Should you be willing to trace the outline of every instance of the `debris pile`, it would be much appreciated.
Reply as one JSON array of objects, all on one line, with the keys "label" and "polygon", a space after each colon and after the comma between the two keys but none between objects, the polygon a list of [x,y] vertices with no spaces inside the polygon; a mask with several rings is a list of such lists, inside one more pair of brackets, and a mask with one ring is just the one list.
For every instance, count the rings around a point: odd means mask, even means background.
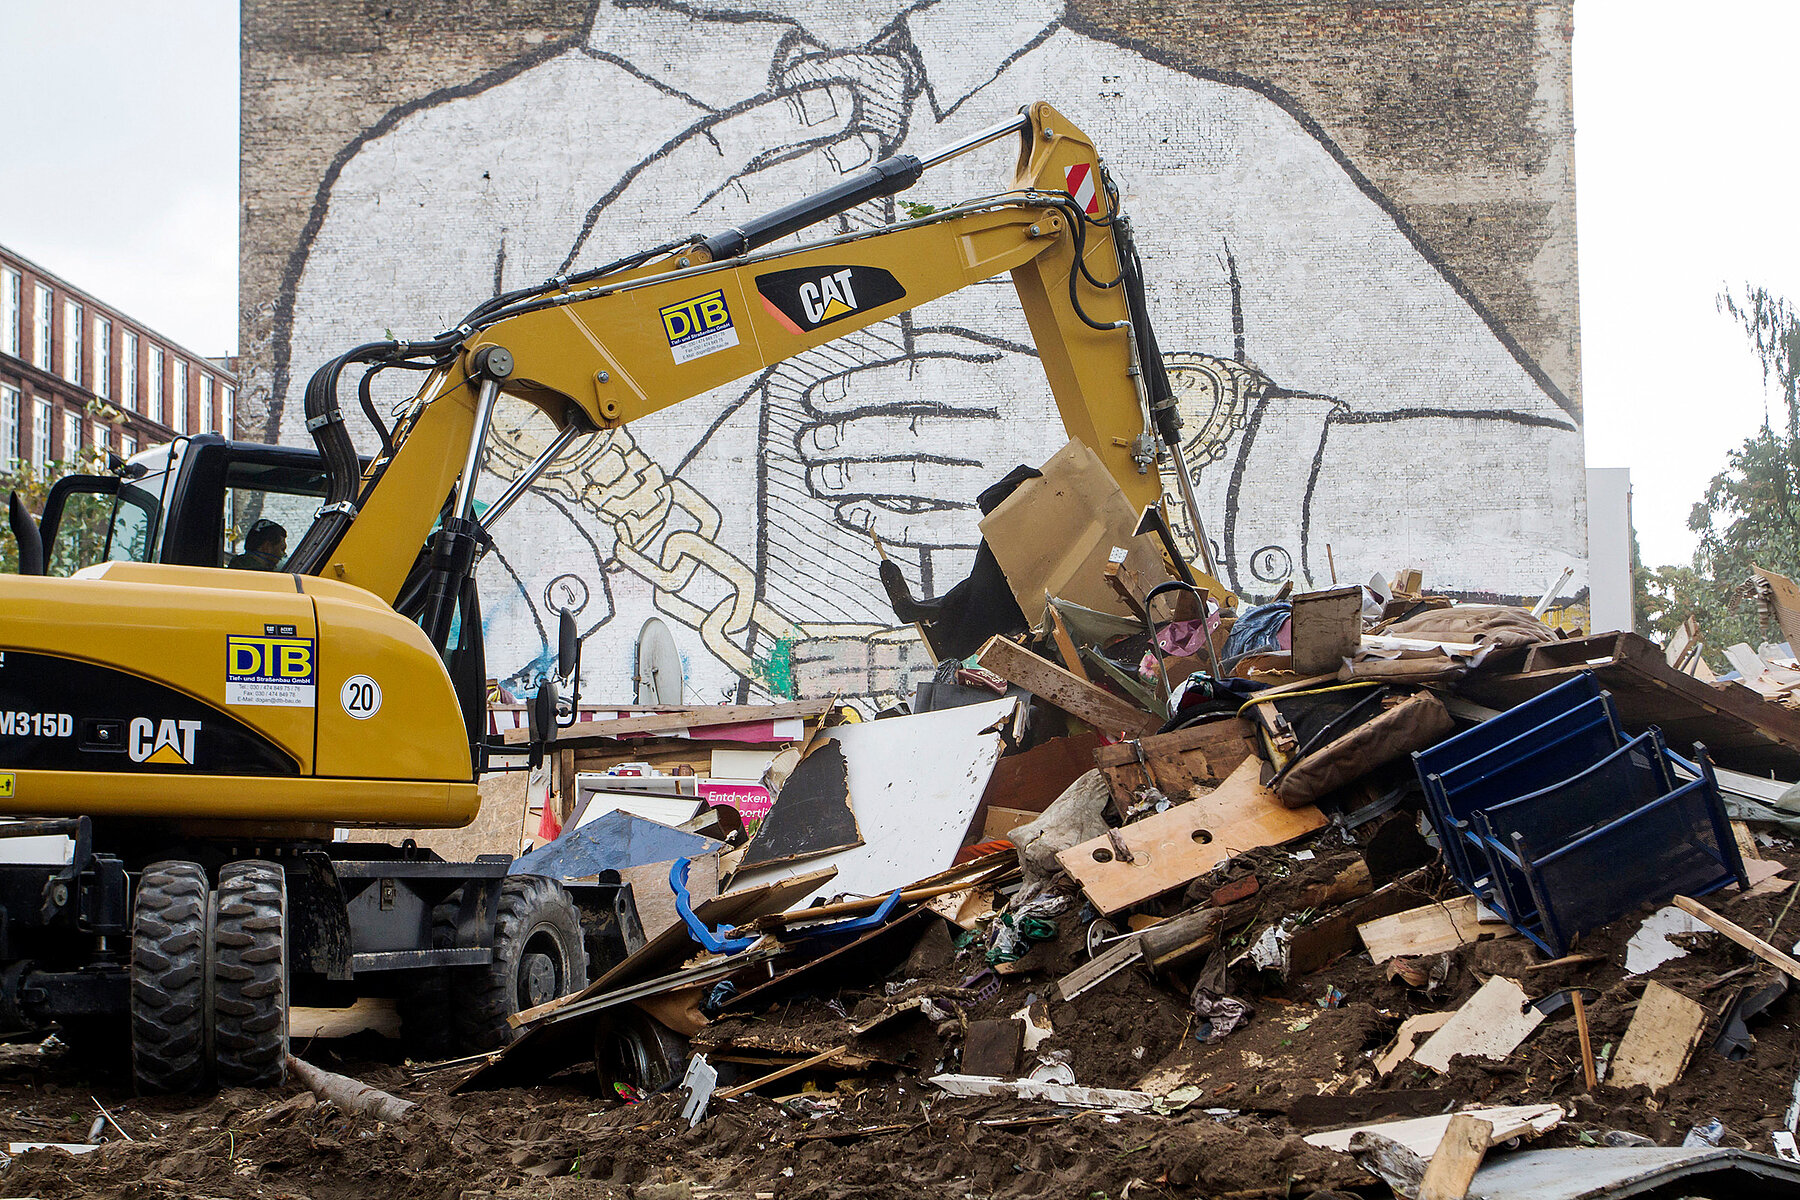
[{"label": "debris pile", "polygon": [[[587,987],[516,1015],[517,1041],[477,1060],[403,1067],[368,1062],[368,1043],[319,1041],[317,1048],[414,1108],[392,1124],[329,1101],[226,1095],[184,1128],[244,1131],[224,1174],[169,1146],[183,1128],[164,1102],[139,1143],[110,1143],[82,1161],[86,1188],[137,1178],[297,1188],[321,1177],[313,1151],[397,1194],[542,1194],[543,1178],[580,1180],[591,1195],[792,1197],[1196,1194],[1287,1197],[1603,1195],[1656,1181],[1700,1187],[1800,1187],[1792,1134],[1800,1117],[1793,903],[1800,713],[1755,689],[1697,678],[1686,657],[1629,634],[1569,635],[1522,607],[1458,604],[1425,591],[1422,571],[1252,605],[1183,561],[1165,525],[1093,493],[1113,485],[1072,446],[991,509],[982,530],[1013,605],[904,600],[933,647],[962,646],[905,704],[865,717],[833,700],[598,715],[563,732],[553,763],[503,835],[534,844],[512,869],[554,876],[609,918],[618,953],[595,952]],[[13,1168],[19,1187],[66,1195],[77,1169],[29,1153]],[[998,612],[998,629],[972,629],[966,614]],[[21,1059],[0,1062],[0,1082],[27,1074]]]}]

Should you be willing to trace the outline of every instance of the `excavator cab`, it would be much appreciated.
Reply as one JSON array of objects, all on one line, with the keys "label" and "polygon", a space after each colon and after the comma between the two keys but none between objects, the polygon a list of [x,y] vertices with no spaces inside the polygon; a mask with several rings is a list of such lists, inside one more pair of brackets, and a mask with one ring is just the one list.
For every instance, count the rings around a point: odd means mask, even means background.
[{"label": "excavator cab", "polygon": [[[328,489],[324,468],[316,450],[227,440],[215,433],[180,438],[115,463],[110,473],[65,476],[52,487],[38,523],[46,575],[67,576],[84,567],[112,561],[160,563],[185,566],[230,567],[251,549],[246,537],[262,521],[296,533],[310,523]],[[278,570],[282,562],[277,558],[250,567],[239,560],[240,568]]]}]

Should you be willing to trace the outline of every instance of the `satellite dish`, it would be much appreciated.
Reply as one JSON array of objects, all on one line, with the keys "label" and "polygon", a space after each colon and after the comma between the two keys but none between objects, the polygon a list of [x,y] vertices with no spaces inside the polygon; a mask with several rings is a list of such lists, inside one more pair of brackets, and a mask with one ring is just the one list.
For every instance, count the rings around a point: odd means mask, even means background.
[{"label": "satellite dish", "polygon": [[637,705],[674,706],[683,703],[685,680],[683,662],[671,632],[665,623],[658,618],[651,617],[642,626],[637,642],[634,676]]}]

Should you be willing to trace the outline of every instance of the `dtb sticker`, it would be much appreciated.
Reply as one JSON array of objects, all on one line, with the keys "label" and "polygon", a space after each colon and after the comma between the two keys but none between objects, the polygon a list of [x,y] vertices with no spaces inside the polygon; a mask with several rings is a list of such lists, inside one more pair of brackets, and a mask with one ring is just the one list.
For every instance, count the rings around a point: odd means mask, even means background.
[{"label": "dtb sticker", "polygon": [[311,707],[315,704],[316,686],[315,643],[313,639],[289,636],[227,635],[226,703],[233,705]]},{"label": "dtb sticker", "polygon": [[739,345],[739,339],[722,289],[659,310],[672,355],[677,363],[683,363]]},{"label": "dtb sticker", "polygon": [[845,265],[793,269],[757,276],[757,287],[767,311],[792,334],[801,334],[844,319],[860,312],[904,299],[906,291],[890,272],[873,266]]}]

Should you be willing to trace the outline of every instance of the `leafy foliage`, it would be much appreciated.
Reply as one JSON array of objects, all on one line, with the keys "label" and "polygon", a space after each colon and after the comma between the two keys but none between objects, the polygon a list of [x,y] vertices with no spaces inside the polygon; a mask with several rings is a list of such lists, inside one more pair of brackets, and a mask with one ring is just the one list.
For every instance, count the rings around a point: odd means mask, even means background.
[{"label": "leafy foliage", "polygon": [[1778,416],[1766,407],[1763,428],[1728,455],[1726,469],[1713,477],[1691,511],[1687,525],[1700,537],[1691,567],[1635,568],[1641,631],[1666,641],[1690,614],[1695,616],[1713,664],[1723,668],[1722,650],[1733,643],[1780,640],[1779,631],[1761,620],[1750,584],[1754,565],[1792,576],[1800,576],[1800,318],[1788,300],[1760,288],[1745,288],[1741,295],[1721,293],[1717,305],[1744,329],[1762,366],[1765,380],[1780,398],[1782,410]]},{"label": "leafy foliage", "polygon": [[[51,559],[46,565],[49,574],[65,576],[80,566],[97,561],[104,550],[112,506],[93,497],[77,496],[65,507]],[[34,517],[41,517],[49,492],[56,482],[67,475],[103,473],[108,463],[105,453],[85,444],[77,449],[72,458],[47,462],[40,467],[23,460],[15,460],[9,468],[0,467],[0,491],[16,491]],[[0,573],[15,573],[18,568],[18,545],[9,532],[0,536]],[[85,409],[91,420],[117,422],[124,417],[119,410],[96,400]]]}]

